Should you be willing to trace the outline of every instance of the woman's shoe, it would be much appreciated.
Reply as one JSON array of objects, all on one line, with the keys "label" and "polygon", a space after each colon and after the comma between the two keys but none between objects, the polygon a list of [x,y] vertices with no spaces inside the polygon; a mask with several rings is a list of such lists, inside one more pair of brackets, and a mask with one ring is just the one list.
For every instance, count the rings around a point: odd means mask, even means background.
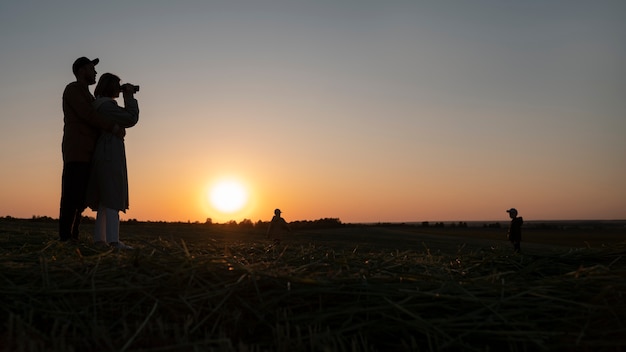
[{"label": "woman's shoe", "polygon": [[113,242],[109,243],[110,246],[117,249],[133,249],[133,247],[127,245],[120,241],[121,242]]}]

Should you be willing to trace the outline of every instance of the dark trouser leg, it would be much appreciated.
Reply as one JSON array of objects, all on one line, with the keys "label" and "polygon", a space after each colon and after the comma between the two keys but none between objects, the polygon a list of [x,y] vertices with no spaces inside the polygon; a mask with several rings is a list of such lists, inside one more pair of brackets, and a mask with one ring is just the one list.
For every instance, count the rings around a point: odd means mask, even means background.
[{"label": "dark trouser leg", "polygon": [[518,253],[521,251],[521,246],[520,241],[515,241],[513,242],[514,250],[517,254]]},{"label": "dark trouser leg", "polygon": [[71,237],[71,232],[74,216],[75,211],[72,209],[68,209],[68,205],[62,203],[60,210],[59,221],[59,239],[62,241],[68,241]]},{"label": "dark trouser leg", "polygon": [[81,207],[83,208],[76,209],[73,217],[73,221],[71,235],[71,239],[76,240],[78,240],[79,236],[79,227],[82,217],[82,212],[84,211],[85,207]]},{"label": "dark trouser leg", "polygon": [[86,190],[90,173],[90,163],[86,162],[70,162],[64,164],[62,179],[62,184],[59,221],[59,238],[62,242],[71,239],[78,239],[79,226],[83,210],[86,208],[85,201]]}]

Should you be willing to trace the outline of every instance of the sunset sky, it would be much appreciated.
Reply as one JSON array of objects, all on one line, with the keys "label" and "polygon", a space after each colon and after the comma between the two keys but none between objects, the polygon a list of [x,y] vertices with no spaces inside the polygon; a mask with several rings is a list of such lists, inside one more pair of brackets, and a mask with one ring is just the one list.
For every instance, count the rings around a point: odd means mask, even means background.
[{"label": "sunset sky", "polygon": [[[98,77],[108,71],[142,87],[137,96],[141,110],[139,124],[127,131],[126,146],[129,174],[130,208],[122,219],[181,221],[269,220],[278,206],[287,221],[332,217],[347,222],[507,220],[506,208],[515,207],[526,220],[626,219],[626,1],[484,1],[349,0],[235,1],[109,1],[105,2],[9,0],[0,2],[0,216],[28,218],[34,215],[58,218],[62,166],[61,145],[63,122],[61,98],[64,87],[74,79],[70,67],[77,57],[99,58]],[[245,187],[245,207],[230,213],[218,210],[209,198],[213,185],[223,179]]]}]

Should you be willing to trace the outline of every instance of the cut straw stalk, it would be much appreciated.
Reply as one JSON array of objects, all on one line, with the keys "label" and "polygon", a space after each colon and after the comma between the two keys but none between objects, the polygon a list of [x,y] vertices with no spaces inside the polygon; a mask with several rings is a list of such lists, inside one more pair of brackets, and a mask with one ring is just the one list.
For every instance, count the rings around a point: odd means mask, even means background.
[{"label": "cut straw stalk", "polygon": [[[619,259],[594,251],[577,251],[569,255],[540,258],[529,256],[509,257],[509,252],[458,250],[449,254],[431,249],[424,250],[368,249],[366,245],[348,246],[346,251],[316,244],[267,246],[261,242],[221,243],[188,238],[167,240],[145,238],[138,253],[102,253],[85,246],[79,247],[82,258],[71,248],[47,243],[4,249],[0,264],[11,270],[1,270],[0,292],[11,303],[0,310],[8,323],[11,315],[24,318],[21,326],[13,319],[12,336],[34,336],[39,346],[110,346],[102,349],[140,349],[158,338],[162,346],[217,346],[221,344],[256,346],[294,346],[303,342],[313,350],[331,346],[346,350],[353,340],[380,350],[406,345],[424,349],[458,348],[482,350],[489,346],[506,346],[518,350],[529,346],[547,349],[570,347],[617,346],[624,343],[624,326],[621,319],[626,313],[624,301],[626,266]],[[54,326],[55,336],[64,328],[63,340],[47,340],[41,332]],[[94,342],[80,342],[85,336],[94,336]],[[120,336],[123,342],[116,344],[109,336]],[[224,247],[229,247],[229,256],[224,256]],[[398,339],[385,339],[393,334]],[[414,331],[422,332],[415,339]]]}]

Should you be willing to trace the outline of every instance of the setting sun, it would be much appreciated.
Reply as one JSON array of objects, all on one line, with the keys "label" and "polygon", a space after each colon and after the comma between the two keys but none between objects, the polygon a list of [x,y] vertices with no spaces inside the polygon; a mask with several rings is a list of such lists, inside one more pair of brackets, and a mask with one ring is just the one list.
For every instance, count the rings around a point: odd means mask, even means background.
[{"label": "setting sun", "polygon": [[213,186],[208,194],[211,205],[221,212],[228,213],[232,213],[241,210],[246,204],[248,200],[248,194],[246,189],[240,182],[232,180],[223,180],[225,181],[220,181]]}]

